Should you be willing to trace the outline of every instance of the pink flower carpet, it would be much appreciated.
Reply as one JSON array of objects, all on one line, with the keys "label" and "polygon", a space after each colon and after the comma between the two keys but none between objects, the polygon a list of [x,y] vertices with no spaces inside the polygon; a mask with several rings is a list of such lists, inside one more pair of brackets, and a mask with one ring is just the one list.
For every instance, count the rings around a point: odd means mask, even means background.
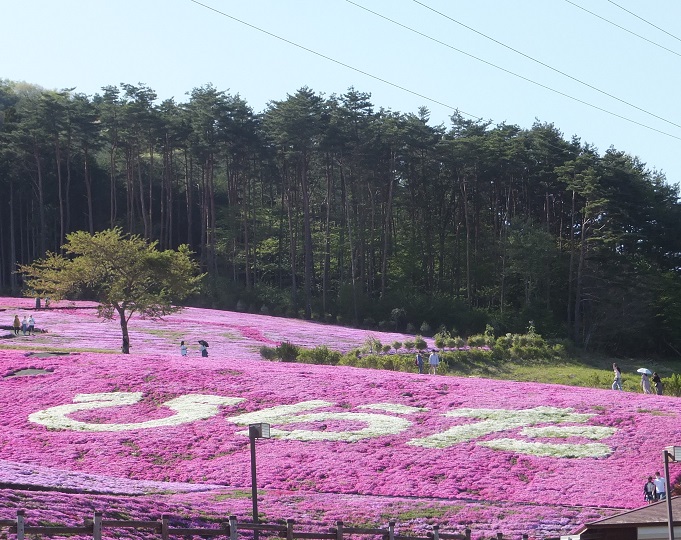
[{"label": "pink flower carpet", "polygon": [[[286,341],[308,347],[323,345],[344,351],[361,346],[370,334],[386,344],[408,337],[264,316],[190,308],[156,321],[133,317],[130,323],[131,355],[118,354],[121,339],[118,323],[97,318],[94,303],[55,302],[49,310],[33,311],[34,299],[0,298],[0,324],[11,325],[15,314],[35,316],[37,334],[2,337],[0,349],[0,519],[11,519],[19,508],[27,509],[28,520],[76,523],[94,511],[134,519],[154,519],[165,513],[190,520],[225,521],[232,513],[242,520],[251,519],[249,423],[270,423],[273,437],[256,441],[260,513],[265,522],[292,518],[313,528],[330,527],[336,519],[353,525],[382,526],[395,519],[400,532],[423,534],[434,524],[454,533],[470,526],[475,537],[503,532],[505,538],[541,538],[568,533],[582,523],[642,505],[642,485],[661,465],[663,447],[681,442],[678,398],[562,386],[272,362],[260,359],[258,348]],[[197,340],[209,341],[209,358],[200,357]],[[180,356],[179,340],[189,343],[189,356]]]}]

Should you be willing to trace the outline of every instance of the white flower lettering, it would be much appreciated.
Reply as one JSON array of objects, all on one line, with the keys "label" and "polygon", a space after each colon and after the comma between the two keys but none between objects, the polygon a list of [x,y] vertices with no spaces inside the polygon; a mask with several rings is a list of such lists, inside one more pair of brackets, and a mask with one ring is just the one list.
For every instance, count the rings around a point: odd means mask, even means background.
[{"label": "white flower lettering", "polygon": [[139,402],[142,398],[142,392],[111,392],[113,393],[79,394],[73,398],[74,403],[49,408],[29,415],[29,421],[40,424],[52,429],[90,431],[98,432],[109,431],[122,431],[170,426],[174,426],[212,417],[218,414],[220,405],[233,405],[245,400],[242,398],[236,398],[197,394],[184,395],[162,404],[177,413],[171,416],[143,422],[116,424],[103,424],[82,422],[68,418],[69,414],[80,411],[132,405]]}]

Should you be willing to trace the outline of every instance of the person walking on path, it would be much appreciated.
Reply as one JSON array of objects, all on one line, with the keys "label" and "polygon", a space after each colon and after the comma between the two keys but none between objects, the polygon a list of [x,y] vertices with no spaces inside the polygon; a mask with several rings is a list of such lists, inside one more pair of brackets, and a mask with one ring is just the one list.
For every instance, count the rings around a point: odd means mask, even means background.
[{"label": "person walking on path", "polygon": [[658,396],[663,394],[663,387],[661,379],[657,373],[653,371],[652,380],[652,381],[655,387],[655,392]]},{"label": "person walking on path", "polygon": [[617,363],[613,363],[614,381],[612,385],[612,389],[614,390],[618,390],[622,391],[623,390],[621,382],[621,371]]},{"label": "person walking on path", "polygon": [[666,499],[666,482],[665,478],[661,477],[660,473],[656,471],[653,481],[655,485],[656,493],[656,500],[662,500]]},{"label": "person walking on path", "polygon": [[188,350],[186,345],[184,341],[181,341],[180,348],[181,356],[186,357],[188,353]]},{"label": "person walking on path", "polygon": [[21,330],[23,335],[26,336],[27,334],[28,325],[28,321],[26,316],[24,316],[21,322]]},{"label": "person walking on path", "polygon": [[436,349],[433,349],[429,357],[430,373],[432,374],[436,374],[438,368],[439,362],[439,356]]},{"label": "person walking on path", "polygon": [[642,389],[644,394],[652,394],[650,382],[650,380],[647,374],[646,373],[642,373],[641,381]]},{"label": "person walking on path", "polygon": [[424,363],[422,354],[419,352],[417,352],[415,362],[417,366],[419,375],[424,373]]},{"label": "person walking on path", "polygon": [[644,486],[644,500],[650,504],[655,501],[656,495],[655,484],[651,475],[648,479]]},{"label": "person walking on path", "polygon": [[35,330],[35,322],[34,318],[31,314],[28,318],[28,333],[29,335],[33,335]]},{"label": "person walking on path", "polygon": [[20,327],[21,327],[21,323],[19,319],[18,315],[15,315],[14,322],[13,320],[14,335],[19,335]]}]

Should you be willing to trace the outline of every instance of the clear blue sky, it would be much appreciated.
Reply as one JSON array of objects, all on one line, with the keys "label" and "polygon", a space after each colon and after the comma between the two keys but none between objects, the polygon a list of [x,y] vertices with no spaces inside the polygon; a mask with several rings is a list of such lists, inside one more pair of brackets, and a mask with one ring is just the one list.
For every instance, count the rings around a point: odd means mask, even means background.
[{"label": "clear blue sky", "polygon": [[[503,47],[411,0],[352,0],[356,3],[433,38],[428,39],[343,0],[202,0],[203,4],[293,42],[426,97],[420,97],[291,45],[189,0],[0,0],[1,34],[0,78],[33,83],[48,89],[72,88],[92,96],[105,85],[143,82],[156,91],[160,99],[172,97],[183,103],[191,89],[208,83],[244,98],[257,113],[265,109],[270,100],[280,100],[304,86],[326,95],[343,93],[350,87],[372,94],[374,107],[415,113],[422,104],[431,110],[431,122],[446,124],[453,109],[497,123],[504,122],[529,128],[535,120],[554,123],[568,139],[574,134],[604,152],[610,145],[639,157],[649,168],[664,172],[669,183],[681,182],[681,126],[680,104],[681,42],[681,1],[669,0],[420,0],[423,4],[541,62],[662,118],[657,118],[566,77]],[[457,49],[600,108],[672,135],[662,134],[558,94],[455,51]],[[580,9],[574,3],[659,45],[655,45]],[[670,36],[621,9],[623,8],[667,31]]]}]

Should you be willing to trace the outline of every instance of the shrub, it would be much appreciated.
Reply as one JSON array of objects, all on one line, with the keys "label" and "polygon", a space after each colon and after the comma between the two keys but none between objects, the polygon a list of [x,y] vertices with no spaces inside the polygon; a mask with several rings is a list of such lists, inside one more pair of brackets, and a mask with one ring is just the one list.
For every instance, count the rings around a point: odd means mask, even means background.
[{"label": "shrub", "polygon": [[282,342],[276,349],[277,355],[282,361],[287,362],[295,362],[298,356],[299,352],[299,348],[289,342]]},{"label": "shrub", "polygon": [[404,346],[407,351],[411,351],[413,350],[415,346],[415,342],[410,340],[408,340],[404,342]]},{"label": "shrub", "polygon": [[367,352],[371,353],[380,352],[382,349],[382,345],[379,340],[372,336],[368,336],[365,341],[364,347]]},{"label": "shrub", "polygon": [[391,345],[390,345],[387,344],[382,347],[382,351],[385,353],[389,353],[391,349]]},{"label": "shrub", "polygon": [[408,323],[406,326],[406,333],[411,334],[415,334],[416,330],[416,328],[412,323]]},{"label": "shrub", "polygon": [[300,362],[323,365],[338,365],[342,356],[340,352],[331,350],[325,346],[319,346],[313,349],[300,349],[297,360]]},{"label": "shrub", "polygon": [[420,331],[422,335],[427,335],[431,334],[431,326],[425,321],[424,320],[420,327]]},{"label": "shrub", "polygon": [[398,341],[396,341],[392,343],[393,350],[394,348],[396,352],[397,351],[402,347],[402,342]]},{"label": "shrub", "polygon": [[427,347],[427,342],[420,336],[416,336],[415,341],[415,348],[418,350],[425,350]]},{"label": "shrub", "polygon": [[486,345],[486,338],[484,335],[480,334],[475,334],[477,335],[473,335],[468,338],[468,345],[471,347],[481,347]]},{"label": "shrub", "polygon": [[395,371],[395,363],[392,355],[389,356],[385,356],[379,357],[377,364],[378,369],[387,370]]},{"label": "shrub", "polygon": [[260,348],[260,353],[261,357],[267,360],[273,360],[277,358],[277,352],[276,348],[271,347],[267,346],[263,346],[261,347]]},{"label": "shrub", "polygon": [[675,373],[670,377],[662,379],[663,386],[663,390],[666,395],[681,397],[681,376]]}]

